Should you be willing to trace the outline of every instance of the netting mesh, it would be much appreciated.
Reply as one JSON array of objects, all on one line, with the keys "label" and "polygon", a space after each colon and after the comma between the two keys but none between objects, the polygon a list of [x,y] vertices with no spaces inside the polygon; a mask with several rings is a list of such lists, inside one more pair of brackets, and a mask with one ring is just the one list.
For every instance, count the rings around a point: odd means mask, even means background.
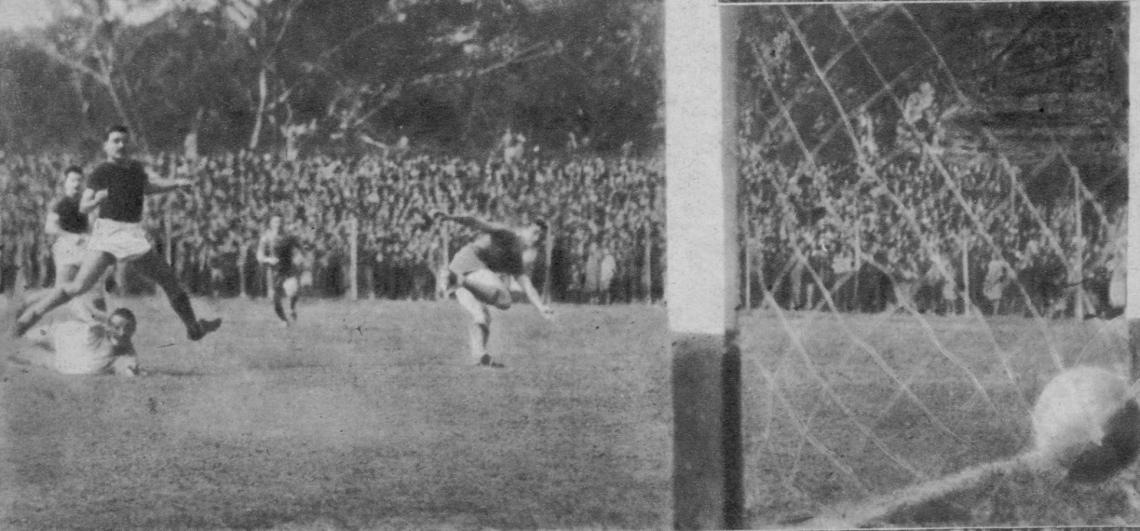
[{"label": "netting mesh", "polygon": [[[1077,364],[1095,364],[1125,372],[1126,336],[1117,316],[1123,304],[1126,107],[1126,8],[1116,3],[1040,4],[885,4],[752,8],[742,13],[738,51],[741,107],[742,231],[745,246],[743,340],[745,353],[748,507],[756,525],[793,523],[841,503],[854,503],[1025,451],[1031,440],[1029,413],[1039,389],[1058,371]],[[1126,484],[1118,497],[1098,493],[1100,502],[1080,508],[1049,502],[1061,487],[1013,474],[920,514],[882,516],[884,524],[1012,524],[1061,518],[1104,523],[1139,514]]]}]

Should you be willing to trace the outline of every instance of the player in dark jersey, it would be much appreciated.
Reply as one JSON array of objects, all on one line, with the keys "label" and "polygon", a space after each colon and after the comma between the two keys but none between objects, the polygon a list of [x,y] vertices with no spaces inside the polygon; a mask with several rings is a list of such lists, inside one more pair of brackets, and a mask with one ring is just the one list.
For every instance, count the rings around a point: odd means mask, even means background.
[{"label": "player in dark jersey", "polygon": [[[296,307],[299,297],[299,276],[301,271],[295,262],[300,248],[300,240],[284,227],[280,216],[272,216],[269,229],[260,239],[257,252],[258,260],[266,266],[268,277],[272,286],[272,295],[275,313],[287,326],[297,321]],[[287,317],[282,302],[288,297],[290,311]]]},{"label": "player in dark jersey", "polygon": [[83,170],[77,166],[70,166],[64,170],[63,195],[53,203],[48,213],[44,229],[46,234],[56,237],[52,247],[52,255],[55,268],[55,284],[60,285],[73,279],[77,273],[83,258],[86,243],[90,230],[88,216],[79,210],[80,200],[83,189]]},{"label": "player in dark jersey", "polygon": [[546,224],[540,221],[518,228],[488,222],[469,216],[453,216],[437,212],[432,216],[458,223],[485,232],[463,248],[452,259],[449,268],[456,278],[456,299],[472,318],[469,334],[471,354],[475,363],[481,366],[502,367],[500,363],[494,362],[486,348],[490,333],[491,316],[488,305],[504,310],[511,306],[510,280],[515,280],[524,291],[528,299],[545,319],[554,317],[551,308],[543,303],[541,297],[529,278],[537,255],[538,245],[546,233]]},{"label": "player in dark jersey", "polygon": [[165,179],[149,178],[141,163],[128,157],[129,130],[122,126],[115,126],[108,129],[103,147],[108,159],[94,170],[80,200],[79,211],[86,214],[98,207],[99,212],[78,273],[73,280],[55,287],[42,299],[22,312],[14,328],[15,335],[21,336],[46,314],[74,297],[92,289],[109,267],[119,261],[133,261],[144,275],[152,279],[164,290],[173,309],[185,326],[188,338],[195,341],[218,328],[222,320],[198,320],[187,295],[180,285],[171,267],[155,252],[141,224],[145,195],[165,192],[193,186],[190,179]]}]

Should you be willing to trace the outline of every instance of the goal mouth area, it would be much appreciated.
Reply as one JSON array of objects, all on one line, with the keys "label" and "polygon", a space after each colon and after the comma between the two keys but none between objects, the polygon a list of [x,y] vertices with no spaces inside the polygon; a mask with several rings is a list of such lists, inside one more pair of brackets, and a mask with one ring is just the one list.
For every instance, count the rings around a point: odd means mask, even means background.
[{"label": "goal mouth area", "polygon": [[829,507],[812,516],[784,520],[776,525],[781,528],[812,529],[830,529],[986,526],[1033,526],[1054,525],[1062,521],[1074,521],[1074,515],[1079,514],[1081,520],[1099,521],[1105,525],[1125,525],[1131,521],[1124,515],[1140,510],[1140,496],[1135,487],[1138,473],[1132,466],[1117,467],[1107,474],[1101,469],[1095,479],[1090,475],[1079,479],[1057,467],[1039,468],[1031,455],[1025,454],[1007,460],[975,466],[957,473],[900,489],[895,492],[860,502]]}]

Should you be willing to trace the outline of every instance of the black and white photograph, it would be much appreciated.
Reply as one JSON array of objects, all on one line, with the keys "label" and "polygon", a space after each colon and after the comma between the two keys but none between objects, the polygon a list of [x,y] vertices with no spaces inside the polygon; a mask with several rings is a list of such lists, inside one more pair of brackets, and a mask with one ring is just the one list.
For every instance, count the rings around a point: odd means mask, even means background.
[{"label": "black and white photograph", "polygon": [[747,250],[742,261],[741,398],[746,523],[752,526],[823,528],[1132,525],[1140,524],[1140,498],[1134,462],[1140,437],[1140,415],[1132,384],[1137,372],[1124,319],[1128,185],[1128,4],[1113,2],[1025,3],[873,3],[837,5],[738,7],[736,46],[741,240]]},{"label": "black and white photograph", "polygon": [[738,529],[983,528],[1140,525],[1140,247],[1127,248],[1128,229],[1140,231],[1140,207],[1129,208],[1130,40],[1129,2],[742,2],[674,0],[0,0],[0,529]]}]

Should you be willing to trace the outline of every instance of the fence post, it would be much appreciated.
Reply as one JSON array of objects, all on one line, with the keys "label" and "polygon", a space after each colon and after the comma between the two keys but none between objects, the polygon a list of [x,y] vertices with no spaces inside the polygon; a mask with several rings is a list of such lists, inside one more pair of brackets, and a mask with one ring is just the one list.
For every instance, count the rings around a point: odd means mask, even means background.
[{"label": "fence post", "polygon": [[349,220],[349,294],[350,300],[356,301],[359,297],[358,274],[358,262],[359,258],[358,251],[358,220],[354,214]]},{"label": "fence post", "polygon": [[552,261],[555,233],[554,224],[548,224],[548,228],[544,248],[544,258],[543,295],[544,304],[549,304],[551,300],[552,284]]},{"label": "fence post", "polygon": [[168,265],[172,265],[173,248],[172,250],[171,209],[166,207],[164,210],[164,218],[163,222],[164,228],[164,250],[165,260]]},{"label": "fence post", "polygon": [[[742,253],[744,261],[744,297],[745,309],[750,312],[752,309],[752,282],[751,277],[753,261],[753,224],[751,218],[746,214],[744,217],[745,229],[743,246],[744,252]],[[750,212],[746,209],[745,212]]]},{"label": "fence post", "polygon": [[243,238],[238,250],[237,262],[237,266],[239,278],[239,284],[240,296],[244,298],[253,298],[249,290],[247,275],[248,253],[250,246],[249,242]]},{"label": "fence post", "polygon": [[16,268],[14,291],[16,293],[20,293],[27,287],[25,255],[26,251],[26,246],[23,238],[18,237],[15,251],[14,262]]},{"label": "fence post", "polygon": [[960,247],[961,245],[961,272],[963,279],[963,314],[967,314],[971,311],[972,305],[971,293],[969,251],[970,239],[968,234],[963,232],[961,236]]},{"label": "fence post", "polygon": [[651,287],[651,266],[652,252],[651,233],[652,229],[649,221],[645,221],[643,227],[644,236],[643,241],[644,246],[643,250],[643,264],[640,281],[642,293],[646,304],[652,304]]}]

